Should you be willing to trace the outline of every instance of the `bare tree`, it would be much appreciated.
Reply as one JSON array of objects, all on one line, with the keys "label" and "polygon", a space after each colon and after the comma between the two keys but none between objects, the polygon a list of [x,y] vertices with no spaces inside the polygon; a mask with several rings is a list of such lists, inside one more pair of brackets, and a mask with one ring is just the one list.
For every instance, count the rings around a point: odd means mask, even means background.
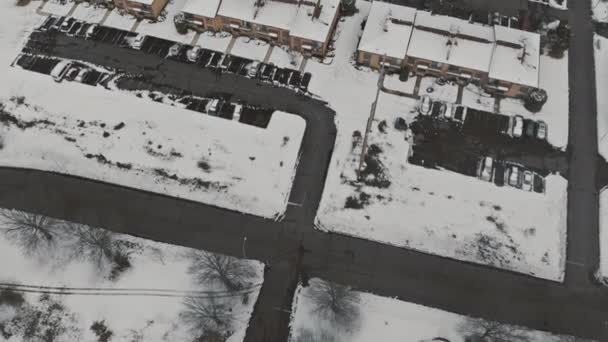
[{"label": "bare tree", "polygon": [[22,248],[23,252],[28,255],[38,254],[46,251],[55,245],[57,237],[61,234],[63,226],[61,222],[55,219],[42,215],[13,210],[0,210],[0,217],[3,218],[0,228],[8,240]]},{"label": "bare tree", "polygon": [[190,253],[191,263],[187,272],[193,275],[200,284],[207,284],[216,282],[224,285],[230,291],[236,291],[241,290],[250,283],[250,279],[256,275],[248,262],[224,255],[210,253],[202,251],[194,251]]},{"label": "bare tree", "polygon": [[111,263],[117,251],[112,233],[104,229],[87,227],[89,226],[76,223],[66,223],[66,231],[75,237],[75,240],[71,254],[72,258],[79,259],[83,259],[92,262],[99,270],[103,270],[105,266]]},{"label": "bare tree", "polygon": [[527,329],[519,327],[482,319],[468,318],[462,322],[459,328],[460,332],[471,340],[476,340],[484,342],[530,342],[531,338]]},{"label": "bare tree", "polygon": [[313,311],[322,317],[348,330],[359,317],[359,295],[348,287],[333,283],[320,281],[316,281],[311,285],[310,294],[313,305]]},{"label": "bare tree", "polygon": [[184,301],[185,310],[179,315],[190,327],[197,335],[201,336],[205,335],[210,336],[223,336],[230,335],[234,319],[234,315],[232,311],[232,305],[228,300],[212,297],[208,298],[194,297],[187,297]]}]

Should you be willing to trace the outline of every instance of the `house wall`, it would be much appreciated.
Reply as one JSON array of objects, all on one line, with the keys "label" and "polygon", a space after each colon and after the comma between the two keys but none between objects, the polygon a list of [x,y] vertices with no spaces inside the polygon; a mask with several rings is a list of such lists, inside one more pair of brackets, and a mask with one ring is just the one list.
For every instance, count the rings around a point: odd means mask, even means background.
[{"label": "house wall", "polygon": [[188,22],[188,26],[193,29],[199,31],[205,31],[209,30],[213,31],[217,31],[214,18],[204,17],[206,16],[195,15],[188,13],[184,13],[185,18]]},{"label": "house wall", "polygon": [[406,65],[406,61],[405,58],[386,58],[382,55],[378,54],[361,51],[357,51],[357,64],[364,65],[377,70],[381,68],[383,60],[391,65],[389,69],[393,71],[398,71]]}]

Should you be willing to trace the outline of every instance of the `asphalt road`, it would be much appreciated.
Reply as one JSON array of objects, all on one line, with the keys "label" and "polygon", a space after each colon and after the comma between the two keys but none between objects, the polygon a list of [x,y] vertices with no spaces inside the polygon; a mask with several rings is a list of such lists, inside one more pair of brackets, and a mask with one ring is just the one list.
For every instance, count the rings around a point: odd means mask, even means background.
[{"label": "asphalt road", "polygon": [[[528,327],[608,340],[608,291],[591,283],[591,275],[598,261],[597,230],[597,193],[595,188],[596,142],[594,81],[589,76],[593,66],[588,14],[589,4],[582,2],[571,3],[575,38],[570,52],[571,118],[570,128],[571,152],[568,258],[578,264],[569,263],[565,283],[559,284],[514,273],[416,252],[349,237],[323,233],[313,229],[314,216],[323,187],[323,177],[333,142],[334,130],[332,113],[321,102],[292,94],[288,90],[253,84],[247,79],[226,75],[215,82],[215,75],[201,71],[190,79],[199,88],[228,92],[245,101],[296,113],[306,118],[308,123],[299,166],[291,200],[303,206],[290,206],[283,221],[276,222],[187,201],[77,178],[36,171],[0,169],[0,206],[17,208],[170,243],[234,255],[266,261],[270,266],[260,300],[248,334],[248,341],[285,341],[290,296],[295,271],[303,271],[311,275],[354,286],[359,289],[460,313],[524,325]],[[106,65],[114,63],[122,68],[158,68],[163,74],[150,73],[161,82],[184,82],[172,74],[184,67],[133,53],[129,50],[115,51],[106,46],[84,46],[74,40],[56,39],[52,54],[95,62]],[[305,250],[298,258],[300,247]]]}]

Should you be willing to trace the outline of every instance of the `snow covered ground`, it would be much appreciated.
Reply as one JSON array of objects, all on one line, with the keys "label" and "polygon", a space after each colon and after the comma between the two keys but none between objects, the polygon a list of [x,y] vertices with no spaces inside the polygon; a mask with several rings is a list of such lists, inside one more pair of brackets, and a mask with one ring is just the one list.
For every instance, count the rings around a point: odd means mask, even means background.
[{"label": "snow covered ground", "polygon": [[446,83],[444,85],[436,84],[437,78],[433,77],[423,77],[420,83],[419,94],[420,96],[427,95],[431,97],[432,99],[436,99],[452,103],[454,103],[457,101],[458,87],[456,84]]},{"label": "snow covered ground", "polygon": [[414,89],[416,81],[416,77],[409,77],[407,81],[405,82],[399,80],[399,74],[387,74],[384,79],[384,87],[391,90],[395,90],[410,94],[413,94]]},{"label": "snow covered ground", "polygon": [[589,0],[592,2],[593,18],[595,21],[602,22],[608,22],[608,1],[604,0]]},{"label": "snow covered ground", "polygon": [[[72,17],[81,20],[94,23],[99,23],[104,17],[106,15],[107,9],[93,6],[86,2],[81,2],[76,8],[72,14]],[[56,14],[60,14],[48,9],[47,10],[45,6],[45,11],[51,13]]]},{"label": "snow covered ground", "polygon": [[[305,125],[304,120],[296,116],[279,112],[274,113],[268,128],[263,129],[140,99],[128,93],[112,92],[71,82],[55,83],[50,77],[10,67],[18,46],[36,22],[44,18],[34,13],[34,7],[22,8],[2,1],[0,7],[0,33],[0,44],[5,48],[0,51],[0,63],[5,79],[0,85],[0,100],[5,106],[4,122],[0,126],[4,147],[0,152],[0,165],[40,169],[69,174],[175,196],[266,217],[279,217],[285,210],[294,175]],[[15,119],[22,122],[45,121],[23,129],[7,121]]]},{"label": "snow covered ground", "polygon": [[[331,288],[331,284],[317,278],[310,279],[310,285],[306,287],[299,286],[296,290],[296,296],[293,303],[290,342],[311,341],[357,342],[380,341],[384,342],[413,341],[422,342],[441,341],[464,342],[466,337],[476,333],[483,333],[483,323],[475,325],[475,322],[487,322],[437,309],[367,293],[353,291],[348,302],[352,304],[355,320],[346,328],[334,323],[319,312],[319,299],[326,288]],[[520,327],[505,324],[499,326],[495,331],[501,331],[520,336],[527,336],[530,342],[553,342],[566,341],[563,336],[552,335],[546,332],[530,330]],[[306,339],[306,336],[312,336],[316,339]]]},{"label": "snow covered ground", "polygon": [[166,5],[165,9],[166,13],[156,22],[151,22],[147,20],[143,20],[137,28],[137,32],[169,40],[176,41],[183,43],[190,43],[195,35],[195,31],[190,31],[186,34],[183,35],[178,33],[175,27],[173,20],[174,16],[178,14],[184,6],[187,0],[172,0]]},{"label": "snow covered ground", "polygon": [[[74,328],[74,334],[59,336],[55,341],[98,341],[90,327],[95,322],[103,322],[113,332],[111,341],[182,341],[193,340],[191,327],[180,314],[187,311],[184,303],[186,296],[200,296],[200,303],[208,304],[211,296],[219,296],[216,300],[232,307],[232,325],[229,342],[242,341],[263,281],[263,264],[250,260],[237,261],[251,271],[243,291],[229,294],[223,285],[218,283],[201,283],[189,269],[193,262],[194,250],[114,233],[106,234],[102,229],[83,226],[61,221],[53,227],[68,227],[51,230],[57,234],[55,244],[43,249],[39,248],[35,254],[27,254],[24,248],[6,233],[4,229],[12,227],[14,215],[24,218],[32,215],[0,208],[0,258],[6,261],[0,269],[0,284],[10,283],[55,287],[104,289],[95,291],[75,290],[81,293],[127,293],[131,295],[51,295],[51,301],[63,304],[66,316],[74,314],[74,321],[64,319],[64,327]],[[119,272],[118,262],[104,258],[98,265],[96,260],[83,258],[86,253],[77,253],[82,241],[75,235],[77,231],[88,232],[111,239],[110,245],[116,255],[127,256],[129,266]],[[13,326],[10,322],[16,313],[13,307],[0,303],[0,322],[5,328]],[[27,293],[24,297],[29,304],[44,306],[39,294]],[[16,335],[3,341],[16,342],[25,340],[18,329],[8,329]],[[248,301],[243,301],[243,293],[247,293]],[[84,251],[92,251],[91,246],[87,245]],[[165,295],[144,296],[145,293]],[[42,329],[46,326],[42,323],[36,327]],[[78,336],[72,339],[67,336]],[[133,336],[141,336],[139,340]]]},{"label": "snow covered ground", "polygon": [[218,33],[214,34],[210,32],[203,32],[198,39],[196,44],[204,48],[220,52],[224,52],[228,46],[232,37],[229,33],[223,32]]},{"label": "snow covered ground", "polygon": [[288,48],[280,46],[275,46],[270,57],[268,62],[282,68],[298,68],[303,58],[301,54],[296,52],[290,52]]},{"label": "snow covered ground", "polygon": [[[404,133],[394,128],[394,123],[398,116],[410,123],[415,115],[416,102],[412,99],[381,93],[369,141],[383,151],[378,154],[384,176],[391,182],[387,189],[356,182],[356,170],[361,143],[352,137],[355,131],[364,132],[371,105],[374,99],[378,73],[354,68],[352,60],[360,32],[360,25],[368,10],[368,3],[358,3],[359,13],[341,22],[338,27],[337,50],[332,64],[326,65],[310,60],[305,69],[313,74],[309,90],[325,99],[337,113],[338,134],[323,196],[317,216],[317,225],[319,229],[341,233],[467,261],[491,265],[561,282],[564,271],[566,231],[566,182],[562,177],[552,175],[548,177],[546,195],[502,187],[448,171],[431,170],[408,164],[409,144]],[[385,120],[387,125],[384,133],[377,127]],[[360,209],[357,201],[364,204]]]},{"label": "snow covered ground", "polygon": [[597,115],[599,152],[604,158],[608,160],[608,99],[606,95],[608,92],[608,39],[598,35],[595,35],[594,39],[595,55],[596,88],[597,100]]},{"label": "snow covered ground", "polygon": [[262,61],[264,58],[270,46],[267,42],[246,37],[238,37],[230,53],[233,55],[244,57],[249,59]]},{"label": "snow covered ground", "polygon": [[103,25],[113,27],[120,29],[130,31],[132,27],[136,24],[136,18],[128,14],[121,14],[118,10],[113,10],[104,22]]}]

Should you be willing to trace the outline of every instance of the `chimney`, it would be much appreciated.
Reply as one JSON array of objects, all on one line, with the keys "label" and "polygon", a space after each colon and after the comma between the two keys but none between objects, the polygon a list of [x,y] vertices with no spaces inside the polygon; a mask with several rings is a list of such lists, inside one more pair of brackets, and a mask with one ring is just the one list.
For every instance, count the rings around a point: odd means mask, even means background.
[{"label": "chimney", "polygon": [[322,5],[320,4],[321,0],[317,0],[317,2],[315,5],[313,12],[312,19],[316,19],[320,16],[322,8]]}]

